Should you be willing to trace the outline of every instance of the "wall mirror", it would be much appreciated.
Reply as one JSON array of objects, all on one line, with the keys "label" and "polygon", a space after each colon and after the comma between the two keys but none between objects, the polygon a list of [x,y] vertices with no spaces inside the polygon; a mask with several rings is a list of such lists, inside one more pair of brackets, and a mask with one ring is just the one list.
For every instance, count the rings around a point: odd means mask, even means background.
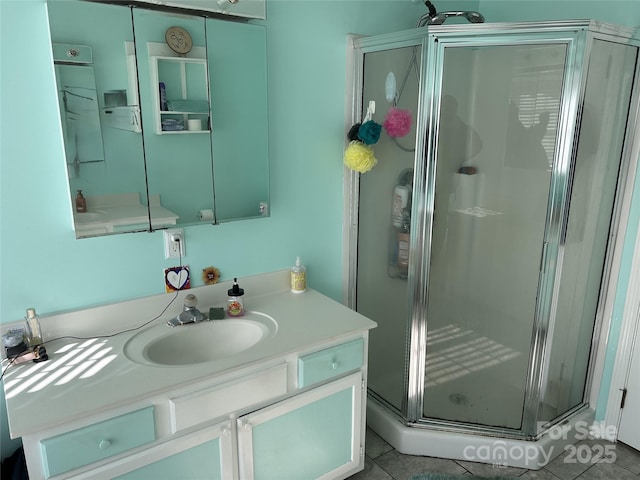
[{"label": "wall mirror", "polygon": [[[75,229],[77,238],[206,223],[213,224],[268,215],[269,187],[266,75],[266,39],[264,26],[83,0],[63,1],[48,0],[48,9],[62,127]],[[84,199],[76,209],[78,190]]]}]

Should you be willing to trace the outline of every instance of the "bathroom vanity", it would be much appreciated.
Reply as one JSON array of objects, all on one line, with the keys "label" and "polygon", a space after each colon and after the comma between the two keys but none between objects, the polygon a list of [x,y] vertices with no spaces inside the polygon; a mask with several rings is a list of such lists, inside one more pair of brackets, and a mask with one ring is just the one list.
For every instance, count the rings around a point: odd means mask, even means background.
[{"label": "bathroom vanity", "polygon": [[[42,318],[45,339],[71,335],[84,339],[60,339],[46,345],[50,361],[9,367],[4,382],[11,437],[22,437],[31,479],[243,479],[343,479],[363,469],[368,332],[376,323],[313,290],[297,295],[288,291],[288,270],[244,279],[246,316],[241,318],[209,321],[170,328],[165,322],[180,313],[186,293],[196,294],[201,311],[223,305],[230,282]],[[147,323],[146,327],[109,337],[100,337]],[[216,332],[209,349],[202,346],[210,330]],[[150,322],[176,296],[174,301],[160,317]],[[193,343],[195,352],[186,347]]]}]

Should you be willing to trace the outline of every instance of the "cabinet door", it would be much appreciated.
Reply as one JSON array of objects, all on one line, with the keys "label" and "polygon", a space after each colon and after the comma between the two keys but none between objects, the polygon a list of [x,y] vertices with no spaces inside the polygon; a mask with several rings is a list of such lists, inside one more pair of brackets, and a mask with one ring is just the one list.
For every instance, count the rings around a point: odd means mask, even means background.
[{"label": "cabinet door", "polygon": [[96,479],[94,478],[121,480],[198,480],[202,479],[213,480],[232,480],[235,462],[233,451],[233,435],[231,426],[229,422],[208,427],[192,434],[181,437],[120,459],[109,464],[73,477],[75,479]]},{"label": "cabinet door", "polygon": [[277,480],[324,479],[335,478],[358,467],[361,459],[362,397],[362,375],[358,372],[341,379],[306,392],[238,419],[238,444],[240,460],[240,475],[243,480]]}]

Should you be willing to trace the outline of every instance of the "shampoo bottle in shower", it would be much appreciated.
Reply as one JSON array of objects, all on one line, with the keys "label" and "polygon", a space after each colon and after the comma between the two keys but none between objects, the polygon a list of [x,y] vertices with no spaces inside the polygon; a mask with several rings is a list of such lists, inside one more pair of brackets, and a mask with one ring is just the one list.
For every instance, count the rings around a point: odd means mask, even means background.
[{"label": "shampoo bottle in shower", "polygon": [[290,285],[292,293],[302,293],[306,291],[306,267],[302,265],[300,257],[298,256],[294,265],[291,269],[290,276]]},{"label": "shampoo bottle in shower", "polygon": [[408,274],[409,260],[410,218],[408,213],[405,209],[403,216],[402,225],[398,233],[397,261],[398,273],[399,278],[407,278]]}]

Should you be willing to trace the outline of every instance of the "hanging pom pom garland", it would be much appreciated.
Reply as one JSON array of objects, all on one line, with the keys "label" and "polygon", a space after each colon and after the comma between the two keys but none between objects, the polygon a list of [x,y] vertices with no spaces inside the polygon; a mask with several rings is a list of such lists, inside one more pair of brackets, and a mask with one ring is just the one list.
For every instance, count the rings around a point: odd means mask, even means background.
[{"label": "hanging pom pom garland", "polygon": [[385,130],[389,137],[403,137],[410,133],[412,126],[412,116],[411,111],[400,109],[393,105],[388,111],[383,126],[377,123],[372,119],[375,112],[375,101],[369,101],[368,107],[363,122],[354,124],[348,131],[347,136],[350,143],[345,150],[344,155],[344,164],[348,167],[361,173],[371,170],[378,163],[371,146],[379,141],[382,129]]},{"label": "hanging pom pom garland", "polygon": [[359,140],[358,135],[359,134],[359,130],[362,124],[360,123],[355,123],[350,129],[347,135],[348,140],[351,141],[355,141]]},{"label": "hanging pom pom garland", "polygon": [[381,125],[372,120],[373,115],[375,112],[375,101],[370,101],[368,106],[366,115],[362,123],[356,123],[350,129],[347,136],[350,142],[344,153],[344,163],[347,167],[360,173],[364,173],[372,169],[377,163],[373,150],[369,145],[375,144],[379,139],[382,128]]},{"label": "hanging pom pom garland", "polygon": [[377,143],[380,137],[382,126],[372,120],[368,120],[359,127],[358,133],[358,137],[361,141],[367,145],[371,145]]},{"label": "hanging pom pom garland", "polygon": [[412,122],[411,111],[399,109],[396,107],[391,107],[388,112],[383,126],[387,133],[391,137],[402,137],[406,135],[410,132]]},{"label": "hanging pom pom garland", "polygon": [[346,166],[360,173],[364,173],[372,169],[377,164],[377,160],[374,155],[373,149],[367,145],[359,141],[351,141],[344,153],[344,162]]}]

